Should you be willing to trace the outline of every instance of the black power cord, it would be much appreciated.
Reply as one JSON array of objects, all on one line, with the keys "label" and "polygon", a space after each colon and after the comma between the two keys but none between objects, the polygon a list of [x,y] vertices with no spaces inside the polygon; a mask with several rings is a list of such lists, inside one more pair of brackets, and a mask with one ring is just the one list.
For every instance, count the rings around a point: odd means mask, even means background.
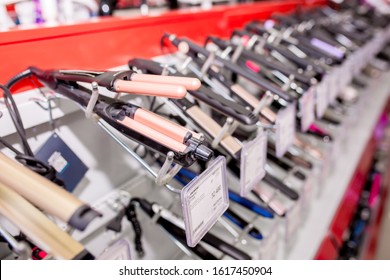
[{"label": "black power cord", "polygon": [[5,140],[4,138],[0,137],[0,143],[10,150],[15,154],[15,159],[20,163],[36,173],[46,178],[60,186],[64,186],[64,182],[55,175],[57,175],[55,169],[51,166],[39,160],[35,157],[27,140],[26,132],[18,109],[15,101],[10,90],[10,88],[19,81],[28,77],[32,74],[30,70],[26,70],[12,78],[7,84],[6,86],[0,84],[0,87],[4,93],[4,101],[7,109],[10,115],[18,135],[21,140],[24,152],[24,154],[18,150]]}]

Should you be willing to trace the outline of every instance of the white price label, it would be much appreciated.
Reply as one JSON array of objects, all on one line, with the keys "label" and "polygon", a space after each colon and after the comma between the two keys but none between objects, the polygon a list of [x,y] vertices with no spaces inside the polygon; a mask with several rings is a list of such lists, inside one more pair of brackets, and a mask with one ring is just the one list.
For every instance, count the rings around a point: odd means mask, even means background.
[{"label": "white price label", "polygon": [[316,110],[317,118],[322,118],[329,104],[328,93],[328,76],[325,76],[324,78],[319,84],[316,88]]},{"label": "white price label", "polygon": [[[340,72],[337,68],[333,70],[329,77],[329,101],[332,105],[334,103],[339,93],[340,87],[339,83],[342,76]],[[341,77],[339,76],[341,75]]]},{"label": "white price label", "polygon": [[320,180],[321,184],[326,181],[326,180],[329,176],[329,173],[331,165],[331,157],[333,150],[333,148],[332,147],[328,147],[325,159],[322,162],[322,164],[320,172]]},{"label": "white price label", "polygon": [[265,132],[262,130],[260,130],[256,138],[253,140],[244,144],[241,151],[240,180],[240,195],[245,196],[258,184],[265,175],[265,166],[267,146],[267,138]]},{"label": "white price label", "polygon": [[186,237],[188,246],[192,247],[196,246],[199,242],[228,208],[229,204],[227,183],[226,174],[226,161],[225,157],[220,156],[215,160],[214,160],[206,170],[187,185],[181,192],[181,201],[185,225]]},{"label": "white price label", "polygon": [[277,115],[276,122],[276,156],[281,158],[285,153],[291,146],[294,142],[295,138],[295,122],[296,114],[295,103],[293,103],[288,105],[285,109],[280,110]]},{"label": "white price label", "polygon": [[279,236],[278,231],[276,226],[268,235],[267,238],[263,239],[261,244],[260,251],[260,258],[264,260],[273,260],[277,258],[278,249],[279,241]]},{"label": "white price label", "polygon": [[360,50],[359,48],[358,51],[357,49],[353,55],[353,58],[352,69],[354,76],[357,76],[360,72],[361,71],[360,67],[360,63],[362,52],[361,48]]},{"label": "white price label", "polygon": [[351,55],[347,60],[345,64],[345,70],[341,73],[345,73],[346,77],[346,79],[345,86],[349,85],[352,81],[353,77],[353,56]]},{"label": "white price label", "polygon": [[314,180],[313,176],[309,176],[306,180],[303,187],[303,201],[302,210],[304,213],[302,214],[306,214],[308,209],[309,209],[311,202],[312,202],[314,185]]},{"label": "white price label", "polygon": [[303,132],[307,131],[312,123],[314,122],[315,118],[315,88],[311,87],[303,95],[299,100],[299,107],[301,119],[301,131]]},{"label": "white price label", "polygon": [[302,199],[299,199],[296,203],[296,204],[291,207],[287,213],[286,218],[286,235],[285,237],[287,242],[288,242],[293,239],[301,223],[301,206]]}]

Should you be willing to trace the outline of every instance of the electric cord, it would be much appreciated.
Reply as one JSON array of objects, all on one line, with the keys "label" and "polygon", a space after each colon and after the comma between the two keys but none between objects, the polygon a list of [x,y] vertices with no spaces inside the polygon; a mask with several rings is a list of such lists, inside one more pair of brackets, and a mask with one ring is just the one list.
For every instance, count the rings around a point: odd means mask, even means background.
[{"label": "electric cord", "polygon": [[26,132],[18,109],[15,101],[8,87],[0,84],[0,88],[3,90],[4,94],[4,102],[8,111],[13,122],[17,132],[22,142],[25,153],[29,155],[29,156],[33,156],[33,153],[27,141]]},{"label": "electric cord", "polygon": [[142,229],[140,224],[137,218],[136,209],[136,203],[138,203],[138,199],[133,199],[128,203],[130,204],[126,207],[125,212],[126,217],[133,227],[135,235],[134,239],[135,249],[136,250],[139,257],[143,257],[145,253],[144,252],[141,238],[142,236]]},{"label": "electric cord", "polygon": [[48,179],[53,182],[62,187],[64,186],[64,182],[55,175],[57,175],[55,169],[51,166],[37,159],[34,155],[29,144],[28,143],[24,126],[18,109],[15,101],[10,91],[10,87],[11,87],[19,81],[28,77],[32,74],[30,70],[26,70],[12,78],[7,84],[9,86],[0,85],[0,87],[4,93],[4,100],[8,111],[15,126],[17,133],[21,139],[24,152],[24,154],[15,148],[3,138],[0,136],[0,143],[14,153],[15,153],[15,159],[20,163],[36,173]]}]

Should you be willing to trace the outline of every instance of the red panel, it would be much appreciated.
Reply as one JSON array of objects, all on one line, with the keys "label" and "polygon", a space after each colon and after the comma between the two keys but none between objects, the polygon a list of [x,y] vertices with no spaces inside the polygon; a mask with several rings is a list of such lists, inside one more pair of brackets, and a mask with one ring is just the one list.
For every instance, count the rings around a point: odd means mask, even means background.
[{"label": "red panel", "polygon": [[125,64],[131,58],[136,56],[143,57],[150,57],[162,54],[159,43],[162,34],[166,31],[180,35],[184,35],[201,43],[209,33],[220,36],[227,36],[234,29],[253,19],[265,19],[273,12],[284,12],[293,10],[297,5],[311,6],[323,4],[327,1],[311,1],[305,4],[304,0],[293,0],[291,1],[277,1],[229,6],[219,6],[207,11],[196,9],[192,9],[169,12],[159,16],[128,18],[115,18],[101,19],[91,22],[72,25],[25,30],[15,30],[0,33],[0,59],[6,67],[0,67],[0,82],[4,82],[17,73],[32,65],[38,66],[42,68],[79,68],[104,69]]},{"label": "red panel", "polygon": [[344,232],[349,226],[352,219],[359,199],[360,193],[364,185],[368,173],[371,165],[372,160],[376,145],[374,138],[375,137],[371,137],[366,147],[364,152],[361,157],[359,163],[342,200],[330,226],[330,230],[333,234],[337,242],[341,244]]},{"label": "red panel", "polygon": [[317,260],[333,260],[337,259],[338,255],[338,250],[336,246],[335,247],[335,242],[330,234],[328,234],[324,239],[320,246],[318,251],[314,259]]}]

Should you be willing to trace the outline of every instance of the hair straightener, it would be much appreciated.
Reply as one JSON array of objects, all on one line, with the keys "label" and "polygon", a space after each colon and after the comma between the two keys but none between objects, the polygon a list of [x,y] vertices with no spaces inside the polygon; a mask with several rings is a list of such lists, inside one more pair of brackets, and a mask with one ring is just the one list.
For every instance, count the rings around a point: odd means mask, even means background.
[{"label": "hair straightener", "polygon": [[[230,61],[220,57],[216,55],[211,63],[213,65],[218,65],[221,67],[247,79],[256,85],[265,90],[269,91],[273,94],[283,99],[288,102],[292,102],[292,98],[281,89],[275,86],[271,83],[266,80],[239,67]],[[162,38],[162,42],[168,40],[182,52],[193,58],[196,62],[201,54],[206,60],[211,54],[209,51],[186,38],[178,38],[174,35],[169,34],[165,33]]]},{"label": "hair straightener", "polygon": [[[240,52],[240,56],[246,61],[244,62],[251,61],[260,64],[260,69],[262,66],[266,67],[272,71],[277,71],[283,74],[288,77],[292,74],[296,80],[302,83],[308,87],[311,83],[311,78],[298,72],[296,68],[289,67],[280,62],[263,55],[257,54],[244,48]],[[234,44],[234,41],[223,40],[217,37],[213,36],[207,36],[205,44],[211,42],[218,46],[218,48],[222,51],[228,48],[231,48],[231,52],[235,52],[239,46],[239,44]]]},{"label": "hair straightener", "polygon": [[[117,130],[129,138],[148,147],[163,156],[172,151],[174,155],[174,162],[184,166],[189,166],[197,160],[209,161],[214,153],[203,144],[198,134],[139,107],[100,94],[92,111]],[[76,82],[96,83],[109,89],[118,92],[122,91],[177,98],[183,97],[186,93],[186,88],[195,88],[200,85],[197,79],[170,77],[161,82],[161,76],[144,75],[129,71],[110,71],[106,72],[55,70],[43,71],[32,66],[24,73],[18,76],[9,83],[11,86],[21,79],[30,76],[35,76],[41,82],[48,87],[74,101],[83,107],[87,107],[91,98],[91,91]]]},{"label": "hair straightener", "polygon": [[[42,250],[58,259],[72,260],[79,260],[83,259],[88,260],[94,259],[94,256],[89,253],[84,247],[84,246],[75,240],[67,233],[61,229],[28,201],[11,188],[14,187],[9,187],[1,181],[0,186],[0,214],[12,222],[17,228],[21,230],[28,239]],[[53,197],[48,196],[44,198],[48,200],[52,199]],[[31,185],[25,185],[34,190]],[[3,168],[1,174],[6,172]],[[19,180],[19,178],[14,176],[15,180]],[[44,193],[40,193],[39,195],[43,197]],[[57,206],[64,205],[62,204],[57,204]],[[31,200],[29,196],[27,200]]]},{"label": "hair straightener", "polygon": [[[268,218],[273,218],[274,216],[272,212],[268,209],[267,208],[255,203],[247,198],[241,197],[238,193],[234,191],[229,189],[228,194],[230,200],[241,205],[242,206],[255,213],[263,217]],[[186,185],[193,179],[197,176],[197,174],[189,169],[186,169],[182,168],[175,177],[179,182],[185,186]]]},{"label": "hair straightener", "polygon": [[[218,111],[227,116],[229,116],[241,123],[245,125],[254,125],[258,120],[251,110],[235,102],[230,99],[225,98],[221,95],[216,93],[209,88],[202,84],[198,89],[194,90],[188,90],[188,93],[197,99],[201,101]],[[161,75],[164,71],[164,67],[160,63],[150,60],[135,58],[128,62],[130,68],[135,67],[140,70],[144,72],[153,74],[157,75]],[[183,77],[183,78],[187,77],[177,71],[176,71],[171,67],[169,69],[174,70],[167,73],[173,75],[176,77]],[[161,76],[164,77],[171,77],[169,76]]]},{"label": "hair straightener", "polygon": [[140,198],[132,198],[125,210],[126,217],[131,223],[135,232],[135,238],[134,238],[136,250],[140,256],[144,256],[144,252],[141,239],[142,235],[142,230],[136,214],[136,208],[137,204],[151,219],[156,215],[158,215],[156,222],[162,227],[171,235],[190,250],[201,258],[204,259],[218,259],[209,252],[203,247],[202,243],[208,244],[219,251],[229,256],[234,259],[245,260],[252,259],[249,255],[235,247],[229,244],[209,232],[202,238],[201,243],[193,247],[187,246],[186,242],[184,222],[182,219],[170,211],[164,208],[160,204],[149,202],[148,200]]}]

